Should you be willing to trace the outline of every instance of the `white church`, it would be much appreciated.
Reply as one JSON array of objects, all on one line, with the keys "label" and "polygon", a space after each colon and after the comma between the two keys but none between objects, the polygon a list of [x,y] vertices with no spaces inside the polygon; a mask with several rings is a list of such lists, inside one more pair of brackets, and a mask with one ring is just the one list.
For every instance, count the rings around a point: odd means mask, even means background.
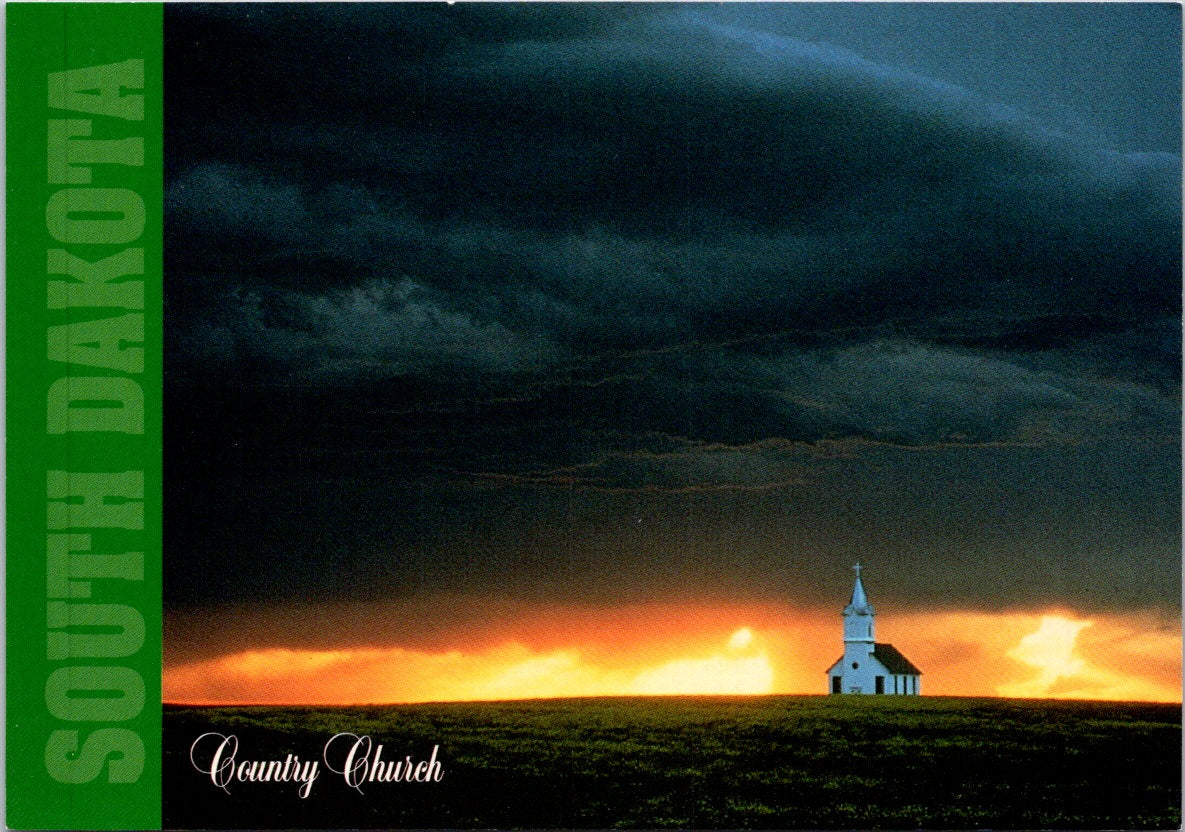
[{"label": "white church", "polygon": [[830,682],[830,694],[863,694],[916,695],[920,694],[920,677],[922,672],[892,645],[875,641],[874,607],[868,603],[860,574],[861,566],[857,563],[854,567],[856,574],[855,583],[850,603],[843,609],[844,629],[844,654],[827,672]]}]

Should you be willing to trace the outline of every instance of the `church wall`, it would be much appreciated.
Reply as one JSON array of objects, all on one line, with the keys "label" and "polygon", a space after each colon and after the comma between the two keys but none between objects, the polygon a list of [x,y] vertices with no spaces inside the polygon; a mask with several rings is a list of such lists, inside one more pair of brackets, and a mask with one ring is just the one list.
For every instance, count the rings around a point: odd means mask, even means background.
[{"label": "church wall", "polygon": [[[846,644],[843,668],[843,679],[842,688],[844,693],[853,693],[858,692],[872,694],[875,690],[875,677],[884,675],[887,681],[891,676],[879,661],[871,653],[872,645],[858,642]],[[853,669],[853,663],[859,666]]]},{"label": "church wall", "polygon": [[[876,696],[875,679],[879,675],[884,677],[884,695],[921,695],[921,681],[920,676],[905,674],[892,674],[874,657],[864,651],[853,652],[845,651],[844,659],[829,669],[826,679],[826,693],[835,694],[833,678],[841,675],[840,693],[847,694],[858,693]],[[860,667],[854,669],[850,666],[854,660]]]}]

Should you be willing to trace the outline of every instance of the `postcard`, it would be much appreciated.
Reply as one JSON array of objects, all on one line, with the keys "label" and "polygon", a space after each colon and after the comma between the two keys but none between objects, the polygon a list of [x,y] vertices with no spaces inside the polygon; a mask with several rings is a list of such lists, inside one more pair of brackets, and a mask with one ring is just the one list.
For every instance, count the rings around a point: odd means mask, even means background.
[{"label": "postcard", "polygon": [[1181,298],[1181,5],[1169,3],[182,3],[10,3],[7,8],[7,826],[17,829],[1172,829],[1181,827]]}]

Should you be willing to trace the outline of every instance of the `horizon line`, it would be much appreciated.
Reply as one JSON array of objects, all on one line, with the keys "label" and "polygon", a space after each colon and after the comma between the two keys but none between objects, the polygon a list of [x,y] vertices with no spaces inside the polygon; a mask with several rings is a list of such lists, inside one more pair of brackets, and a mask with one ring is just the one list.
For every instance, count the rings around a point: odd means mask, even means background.
[{"label": "horizon line", "polygon": [[488,704],[524,702],[562,702],[583,700],[630,699],[746,699],[771,698],[814,698],[844,700],[906,700],[912,702],[928,700],[995,700],[1015,702],[1057,702],[1103,704],[1162,705],[1183,707],[1185,700],[1103,699],[1049,696],[1033,697],[1020,697],[996,695],[927,694],[923,695],[873,694],[786,693],[680,693],[630,694],[597,694],[574,696],[513,697],[498,699],[447,699],[414,701],[321,703],[295,702],[276,703],[244,701],[202,702],[162,701],[162,707],[189,708],[263,707],[272,708],[334,708],[401,707],[429,705]]}]

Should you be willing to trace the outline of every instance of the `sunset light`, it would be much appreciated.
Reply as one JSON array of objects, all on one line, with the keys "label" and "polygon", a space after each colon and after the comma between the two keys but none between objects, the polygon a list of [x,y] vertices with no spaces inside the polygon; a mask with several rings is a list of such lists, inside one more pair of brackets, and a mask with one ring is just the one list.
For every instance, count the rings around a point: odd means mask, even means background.
[{"label": "sunset light", "polygon": [[733,650],[742,650],[750,645],[753,640],[753,634],[751,628],[745,627],[736,631],[729,639],[729,648]]},{"label": "sunset light", "polygon": [[[345,608],[332,615],[324,610],[303,626],[281,613],[255,620],[246,612],[229,613],[216,621],[256,643],[215,655],[165,658],[164,697],[170,702],[331,704],[483,700],[622,695],[826,693],[824,671],[842,651],[837,614],[776,607],[719,607],[642,605],[615,609],[575,608],[490,612],[457,629],[396,644],[367,643],[365,635],[380,632],[384,622],[414,617],[414,610]],[[901,613],[886,623],[880,639],[903,646],[922,670],[926,694],[937,695],[1180,701],[1180,626],[1149,615],[1081,615],[1059,610],[1033,613]],[[358,628],[355,633],[321,633],[313,621],[347,620]]]},{"label": "sunset light", "polygon": [[733,633],[728,642],[728,655],[718,654],[706,658],[673,660],[653,669],[643,671],[633,680],[632,691],[641,694],[763,694],[771,692],[775,672],[766,651],[747,651],[753,655],[737,655],[753,646],[754,634],[750,628],[744,627]]},{"label": "sunset light", "polygon": [[1093,626],[1091,621],[1075,621],[1062,616],[1047,615],[1042,617],[1039,629],[1023,637],[1018,645],[1007,652],[1008,656],[1036,668],[1039,672],[1038,676],[1026,682],[1001,687],[1001,692],[1015,696],[1039,696],[1045,694],[1060,678],[1079,676],[1086,667],[1084,660],[1074,654],[1075,643],[1080,632],[1087,627]]}]

